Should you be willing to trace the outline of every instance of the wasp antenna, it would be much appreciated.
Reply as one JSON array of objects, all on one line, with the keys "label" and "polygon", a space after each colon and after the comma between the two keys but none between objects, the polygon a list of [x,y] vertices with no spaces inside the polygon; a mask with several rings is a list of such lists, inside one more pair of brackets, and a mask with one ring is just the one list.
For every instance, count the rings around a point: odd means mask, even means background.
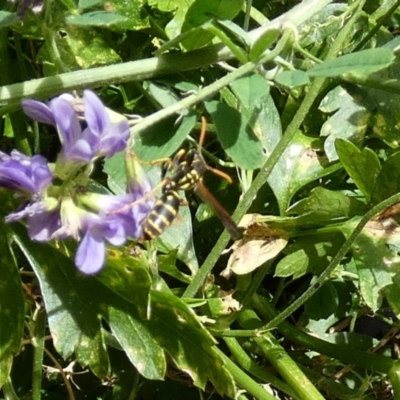
[{"label": "wasp antenna", "polygon": [[229,184],[232,184],[232,178],[227,174],[222,171],[219,170],[211,167],[207,166],[207,170],[209,170],[213,173],[221,178],[226,180]]}]

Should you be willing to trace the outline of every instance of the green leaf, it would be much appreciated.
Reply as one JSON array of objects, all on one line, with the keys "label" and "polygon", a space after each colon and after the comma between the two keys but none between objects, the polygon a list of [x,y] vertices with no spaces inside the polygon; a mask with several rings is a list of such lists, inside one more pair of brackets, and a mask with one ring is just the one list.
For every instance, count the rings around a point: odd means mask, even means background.
[{"label": "green leaf", "polygon": [[368,75],[379,70],[387,67],[392,63],[395,58],[392,50],[385,48],[377,48],[373,49],[369,49],[345,55],[332,60],[327,61],[314,67],[307,71],[308,77],[334,77],[349,73],[354,73]]},{"label": "green leaf", "polygon": [[213,21],[212,25],[220,29],[228,35],[229,39],[243,47],[246,48],[250,47],[251,40],[249,34],[238,25],[233,22],[229,20],[218,19]]},{"label": "green leaf", "polygon": [[[121,58],[110,46],[104,38],[98,34],[95,29],[88,28],[86,29],[76,29],[75,27],[67,25],[63,30],[65,36],[55,35],[55,44],[65,67],[71,70],[76,70],[80,68],[87,68],[120,62]],[[44,65],[47,76],[56,74],[57,72],[52,62],[49,62],[52,56],[49,52],[48,46],[42,46],[38,54],[38,58]]]},{"label": "green leaf", "polygon": [[221,358],[215,350],[215,344],[213,339],[206,329],[202,326],[194,314],[182,300],[166,292],[152,292],[152,306],[151,317],[148,323],[149,328],[155,338],[170,356],[178,368],[186,372],[193,380],[195,385],[200,388],[204,389],[209,379],[217,391],[221,394],[231,398],[235,398],[235,388],[232,376],[227,370]]},{"label": "green leaf", "polygon": [[325,221],[351,218],[358,215],[363,215],[367,210],[366,205],[355,197],[346,196],[346,195],[338,191],[332,191],[321,187],[317,187],[313,189],[308,197],[298,202],[289,209],[289,213],[303,214],[305,217],[314,221]]},{"label": "green leaf", "polygon": [[18,21],[18,19],[15,13],[13,13],[6,11],[0,11],[0,28],[4,28],[9,26]]},{"label": "green leaf", "polygon": [[78,4],[78,8],[83,9],[90,8],[95,6],[100,5],[103,3],[103,0],[79,0]]},{"label": "green leaf", "polygon": [[315,275],[319,274],[321,266],[327,265],[330,259],[335,253],[343,242],[343,236],[339,233],[333,233],[335,234],[316,235],[304,237],[298,237],[294,243],[285,249],[289,254],[280,260],[276,268],[274,276],[281,277],[286,277],[293,276],[294,280],[312,271]]},{"label": "green leaf", "polygon": [[251,74],[236,80],[229,85],[240,103],[240,111],[243,117],[248,122],[247,129],[250,129],[254,134],[262,143],[264,156],[263,163],[265,162],[267,157],[270,155],[282,136],[282,128],[279,113],[269,92],[269,85],[266,79],[258,74]]},{"label": "green leaf", "polygon": [[65,358],[70,357],[74,351],[78,361],[84,366],[88,365],[99,378],[105,378],[109,372],[109,362],[103,337],[99,315],[100,308],[104,300],[104,288],[95,277],[89,277],[80,275],[70,259],[46,244],[34,243],[29,239],[21,226],[15,225],[16,239],[18,243],[35,272],[40,284],[41,292],[45,303],[50,329],[56,350]]},{"label": "green leaf", "polygon": [[260,139],[252,132],[245,117],[235,109],[221,102],[215,101],[205,102],[206,109],[210,113],[216,128],[219,140],[226,153],[231,157],[238,167],[250,170],[260,168],[264,163],[265,157]]},{"label": "green leaf", "polygon": [[140,252],[134,256],[127,256],[127,250],[123,251],[116,249],[112,249],[108,251],[106,267],[95,277],[112,291],[129,302],[135,305],[139,313],[143,318],[147,317],[150,299],[150,290],[152,283],[152,279],[150,274],[150,270],[147,259],[144,254]]},{"label": "green leaf", "polygon": [[[374,312],[381,308],[383,290],[388,286],[392,284],[392,278],[396,272],[400,272],[400,257],[386,245],[386,241],[381,238],[376,236],[376,232],[367,225],[357,238],[353,245],[353,255],[359,276],[360,291],[367,306]],[[347,236],[351,233],[351,229],[346,229]],[[384,231],[380,232],[383,236]]]},{"label": "green leaf", "polygon": [[379,160],[376,154],[370,148],[359,149],[353,143],[340,139],[336,139],[336,150],[340,160],[346,171],[366,198],[367,203],[370,201],[373,188],[381,168]]},{"label": "green leaf", "polygon": [[384,288],[384,292],[391,309],[398,319],[400,315],[400,274],[396,274],[393,278],[393,282],[389,285]]},{"label": "green leaf", "polygon": [[400,192],[400,182],[398,178],[400,173],[400,152],[396,152],[389,157],[387,159],[383,164],[380,172],[377,178],[376,177],[376,182],[372,192],[371,199],[371,203],[376,204],[393,195]]},{"label": "green leaf", "polygon": [[127,179],[125,163],[125,156],[124,152],[118,152],[113,156],[104,160],[103,169],[107,176],[107,183],[109,188],[116,194],[125,194],[127,190]]},{"label": "green leaf", "polygon": [[249,55],[250,60],[254,60],[258,58],[264,51],[268,49],[276,42],[279,37],[281,33],[281,28],[275,28],[273,27],[267,30],[263,30],[262,34],[256,39],[251,47]]},{"label": "green leaf", "polygon": [[143,88],[154,100],[156,102],[162,107],[160,108],[165,108],[174,104],[178,102],[179,98],[170,88],[166,86],[162,86],[146,80],[143,84]]},{"label": "green leaf", "polygon": [[328,136],[324,143],[324,148],[326,155],[330,161],[334,161],[338,159],[335,143],[338,138],[348,140],[360,147],[363,143],[370,118],[370,113],[364,103],[357,101],[344,90],[334,90],[328,95],[321,104],[324,108],[329,102],[331,109],[336,106],[340,109],[328,118],[321,128],[321,136]]},{"label": "green leaf", "polygon": [[243,0],[195,0],[188,9],[182,26],[181,33],[187,32],[193,29],[193,34],[187,39],[183,40],[182,45],[188,50],[189,50],[201,47],[209,43],[212,39],[214,35],[206,31],[202,30],[194,29],[200,26],[204,23],[212,19],[231,20],[238,14],[242,7],[244,2]]},{"label": "green leaf", "polygon": [[309,318],[316,320],[326,318],[336,311],[339,303],[338,295],[335,287],[332,282],[327,281],[304,305],[305,313]]},{"label": "green leaf", "polygon": [[286,86],[290,88],[294,88],[296,87],[305,85],[309,83],[310,81],[307,74],[303,71],[298,70],[295,70],[291,71],[283,71],[278,74],[275,79],[275,80],[278,84]]},{"label": "green leaf", "polygon": [[173,11],[177,9],[183,9],[185,12],[191,3],[193,1],[183,0],[176,0],[172,2],[173,1],[167,0],[148,0],[148,3],[150,7],[154,7],[159,9],[161,11],[165,12],[169,12]]},{"label": "green leaf", "polygon": [[177,128],[175,125],[176,121],[175,118],[169,118],[147,129],[135,138],[135,142],[133,150],[140,160],[147,161],[153,161],[162,158],[169,157],[180,148],[184,140],[195,126],[197,119],[197,115],[194,113],[188,113],[181,121]]},{"label": "green leaf", "polygon": [[300,249],[288,255],[278,262],[274,275],[276,277],[286,277],[293,276],[293,279],[296,279],[306,274],[309,270],[309,258],[304,249]]},{"label": "green leaf", "polygon": [[129,359],[141,375],[148,379],[163,379],[166,371],[166,362],[163,349],[159,346],[146,326],[146,322],[139,318],[133,306],[122,302],[119,304],[114,302],[113,306],[109,306],[107,319],[111,330],[126,353]]},{"label": "green leaf", "polygon": [[317,153],[315,138],[306,136],[298,131],[277,162],[268,179],[268,182],[275,195],[282,213],[286,213],[293,195],[301,188],[307,184],[313,181],[329,174],[338,167],[335,166],[329,167],[329,162],[325,157]]},{"label": "green leaf", "polygon": [[109,26],[121,23],[126,21],[126,17],[123,16],[116,13],[104,11],[94,11],[86,13],[80,15],[73,15],[66,18],[66,22],[71,25],[86,26],[109,27]]},{"label": "green leaf", "polygon": [[186,283],[190,283],[191,279],[187,274],[185,274],[178,269],[176,265],[176,259],[178,254],[177,250],[174,250],[165,255],[160,255],[158,258],[158,263],[159,271],[167,274],[182,282]]},{"label": "green leaf", "polygon": [[0,364],[0,388],[4,385],[10,373],[14,355],[20,351],[23,337],[24,321],[25,315],[24,302],[24,298],[22,290],[22,283],[18,271],[10,252],[6,234],[7,230],[2,223],[2,232],[0,236],[0,248],[2,249],[0,257],[1,268],[0,291]]},{"label": "green leaf", "polygon": [[[171,252],[177,251],[176,255],[178,259],[185,263],[193,275],[198,271],[198,263],[193,241],[193,231],[191,214],[189,208],[186,206],[181,206],[177,217],[169,227],[155,240],[155,244],[158,250],[168,254]],[[184,200],[184,195],[182,192],[181,196]]]},{"label": "green leaf", "polygon": [[[316,49],[319,48],[338,32],[343,27],[343,16],[348,10],[348,4],[333,3],[335,4],[329,4],[311,18],[300,25],[299,30],[299,37],[301,38],[300,45],[304,48],[308,48],[312,47]],[[356,23],[356,29],[358,29],[358,25]]]}]

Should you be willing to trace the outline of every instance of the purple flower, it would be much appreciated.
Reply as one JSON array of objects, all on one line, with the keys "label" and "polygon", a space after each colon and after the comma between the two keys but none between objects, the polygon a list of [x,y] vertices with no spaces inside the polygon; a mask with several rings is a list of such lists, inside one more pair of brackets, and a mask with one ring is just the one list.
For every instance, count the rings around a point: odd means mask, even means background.
[{"label": "purple flower", "polygon": [[110,112],[103,104],[94,92],[85,89],[83,97],[83,108],[87,126],[83,131],[78,118],[79,111],[73,106],[79,103],[70,96],[62,95],[51,100],[48,105],[35,100],[23,100],[22,107],[25,113],[32,118],[40,122],[52,125],[56,127],[63,147],[60,159],[62,163],[66,164],[74,162],[80,162],[89,163],[96,157],[104,156],[109,157],[122,150],[126,147],[129,136],[129,124],[126,118],[121,116],[118,122],[112,122],[110,116]]},{"label": "purple flower", "polygon": [[125,149],[129,138],[129,124],[127,119],[116,113],[112,114],[119,116],[118,121],[112,122],[110,116],[111,112],[106,109],[95,93],[89,90],[85,90],[83,95],[85,119],[88,125],[87,130],[97,138],[97,141],[95,151],[96,155],[100,155],[110,157],[116,153]]},{"label": "purple flower", "polygon": [[30,158],[14,149],[9,156],[1,152],[0,153],[0,186],[20,192],[32,195],[41,195],[49,185],[53,178],[52,174],[48,166],[45,158],[39,155],[34,156]]},{"label": "purple flower", "polygon": [[[53,175],[45,159],[41,156],[28,157],[15,150],[9,156],[0,152],[0,185],[16,191],[24,196],[26,202],[21,208],[6,217],[6,222],[12,222],[23,219],[27,221],[28,232],[31,239],[38,241],[72,238],[80,242],[76,254],[75,263],[79,270],[87,275],[97,273],[104,265],[106,253],[106,242],[119,247],[129,238],[142,238],[141,224],[152,208],[154,202],[150,195],[152,188],[136,159],[128,160],[128,194],[118,195],[91,193],[81,186],[87,181],[91,165],[96,158],[102,156],[109,157],[126,148],[129,137],[129,125],[127,119],[121,116],[116,120],[93,92],[86,90],[82,99],[77,99],[70,95],[64,94],[53,99],[47,104],[33,100],[24,100],[22,104],[25,113],[37,121],[54,126],[57,130],[63,148],[57,159]],[[85,120],[84,128],[81,124],[83,116]],[[81,169],[86,163],[90,168]]]},{"label": "purple flower", "polygon": [[105,240],[118,247],[126,242],[126,235],[123,227],[118,221],[110,219],[104,219],[95,214],[89,214],[84,227],[83,226],[84,235],[78,247],[75,258],[75,264],[80,271],[86,274],[93,274],[99,272],[104,264],[106,251]]},{"label": "purple flower", "polygon": [[95,142],[91,141],[91,137],[87,133],[83,134],[77,115],[72,104],[65,98],[60,96],[50,101],[48,105],[35,100],[22,100],[22,108],[26,114],[39,122],[54,125],[57,129],[62,146],[62,151],[59,158],[63,164],[77,162],[90,163],[95,154],[93,149]]}]

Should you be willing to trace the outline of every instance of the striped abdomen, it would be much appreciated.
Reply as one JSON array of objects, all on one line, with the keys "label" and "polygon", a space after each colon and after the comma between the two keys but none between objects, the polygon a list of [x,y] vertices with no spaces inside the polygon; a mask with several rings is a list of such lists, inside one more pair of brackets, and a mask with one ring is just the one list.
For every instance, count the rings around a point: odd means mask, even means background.
[{"label": "striped abdomen", "polygon": [[154,239],[160,235],[173,221],[176,217],[178,213],[181,200],[178,193],[175,191],[165,191],[156,202],[155,206],[153,208],[149,213],[142,224],[143,236],[144,240],[149,240]]}]

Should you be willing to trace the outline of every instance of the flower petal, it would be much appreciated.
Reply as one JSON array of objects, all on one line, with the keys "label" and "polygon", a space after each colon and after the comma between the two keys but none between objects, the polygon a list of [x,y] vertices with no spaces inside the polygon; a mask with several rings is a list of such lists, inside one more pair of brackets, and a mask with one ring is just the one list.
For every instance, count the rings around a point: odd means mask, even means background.
[{"label": "flower petal", "polygon": [[75,264],[80,271],[85,274],[94,274],[100,271],[103,266],[105,259],[105,245],[103,241],[91,235],[88,231],[80,243],[77,250],[75,258]]},{"label": "flower petal", "polygon": [[21,102],[24,113],[34,120],[43,123],[51,125],[55,125],[55,119],[52,110],[45,104],[39,101],[34,100],[30,99],[26,99]]}]

